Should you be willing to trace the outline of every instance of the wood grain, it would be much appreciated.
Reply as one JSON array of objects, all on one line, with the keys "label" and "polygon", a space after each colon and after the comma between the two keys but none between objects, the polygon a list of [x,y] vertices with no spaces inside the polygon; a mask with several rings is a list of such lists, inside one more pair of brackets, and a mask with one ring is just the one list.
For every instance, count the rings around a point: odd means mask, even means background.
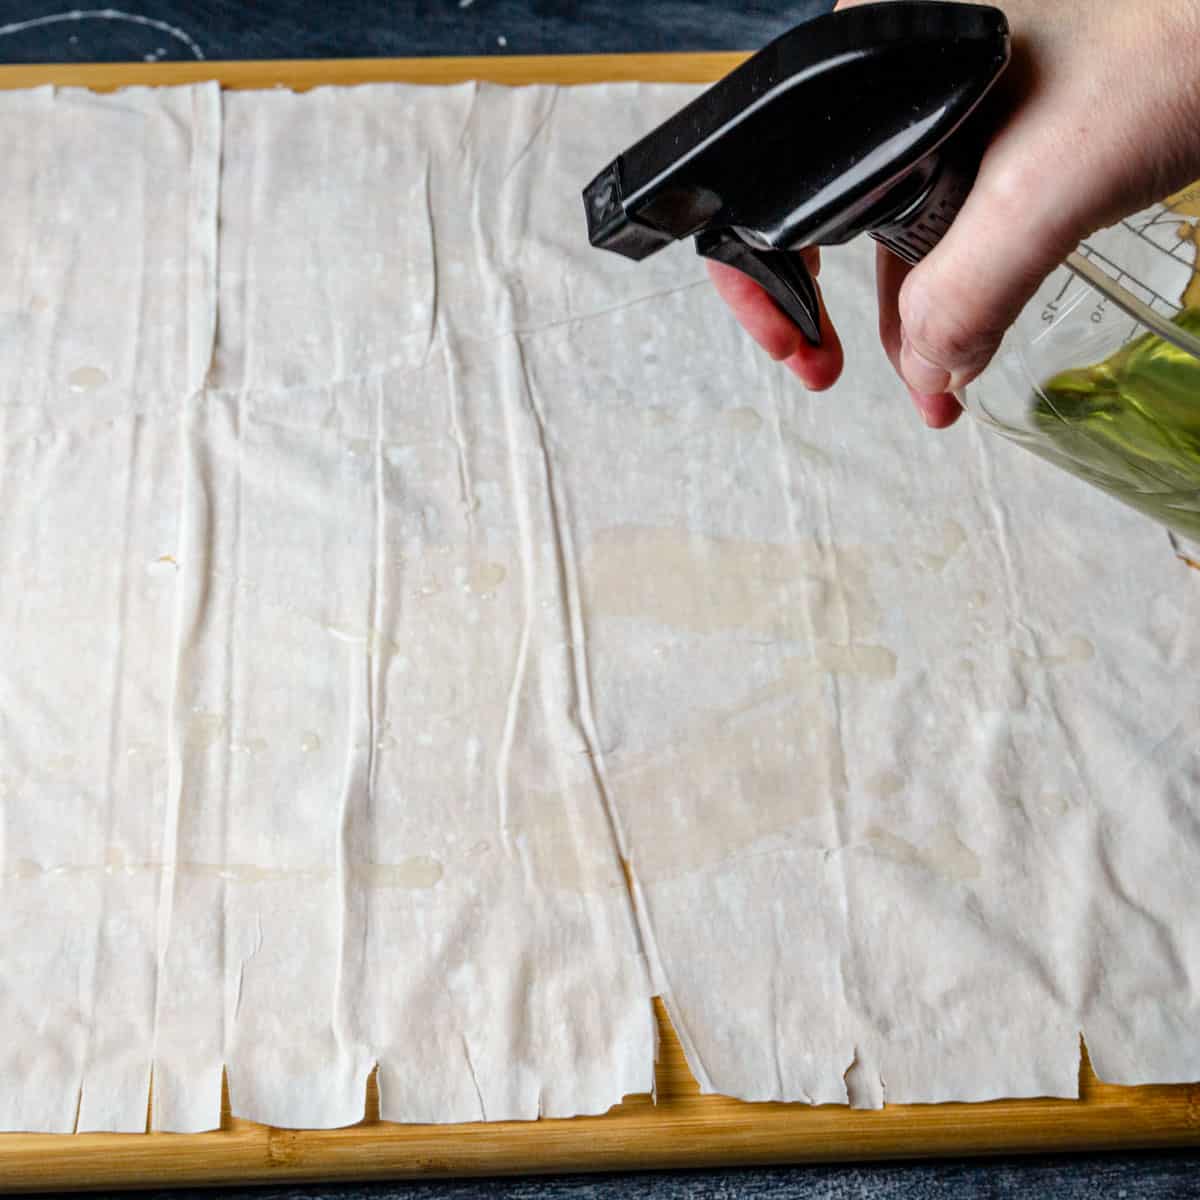
[{"label": "wood grain", "polygon": [[516,86],[535,83],[576,84],[625,81],[704,83],[719,78],[745,59],[744,53],[699,53],[691,54],[656,54],[291,60],[247,62],[80,63],[0,66],[0,89],[24,88],[49,84],[84,87],[103,92],[126,86],[164,86],[215,80],[230,88],[244,89],[283,86],[299,92],[320,86],[393,82],[449,84],[478,80]]},{"label": "wood grain", "polygon": [[[283,1130],[231,1118],[226,1100],[220,1130],[199,1135],[0,1135],[0,1191],[20,1191],[200,1184],[277,1183],[407,1177],[717,1166],[1027,1152],[1162,1147],[1200,1144],[1200,1085],[1123,1088],[1099,1082],[1084,1059],[1080,1101],[1012,1100],[975,1104],[893,1106],[871,1113],[842,1107],[746,1103],[699,1093],[664,1011],[656,1001],[661,1040],[656,1100],[636,1095],[602,1117],[460,1126],[403,1126],[379,1122],[374,1079],[369,1085],[363,1123],[333,1131]],[[511,85],[538,82],[567,84],[619,80],[702,82],[717,78],[743,59],[741,54],[696,54],[216,63],[104,64],[0,67],[0,89],[52,83],[104,90],[133,84],[154,86],[214,79],[238,89],[281,85],[300,90],[322,85],[393,81],[445,84],[479,78]]]},{"label": "wood grain", "polygon": [[601,1117],[450,1126],[405,1126],[379,1122],[374,1078],[369,1083],[364,1122],[340,1130],[282,1130],[231,1118],[225,1105],[220,1130],[205,1134],[63,1135],[0,1135],[0,1190],[19,1191],[201,1184],[272,1183],[717,1166],[1194,1145],[1200,1132],[1200,1086],[1117,1087],[1100,1083],[1084,1061],[1080,1101],[1036,1100],[888,1107],[878,1112],[789,1104],[750,1104],[699,1092],[662,1007],[655,1003],[662,1036],[656,1104],[649,1096],[634,1096]]}]

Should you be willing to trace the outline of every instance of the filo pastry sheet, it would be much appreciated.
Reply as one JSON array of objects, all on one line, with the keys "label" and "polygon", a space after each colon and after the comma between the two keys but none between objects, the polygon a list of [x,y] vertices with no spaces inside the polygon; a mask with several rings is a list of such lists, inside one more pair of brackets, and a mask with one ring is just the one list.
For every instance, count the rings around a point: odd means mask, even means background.
[{"label": "filo pastry sheet", "polygon": [[234,1114],[282,1126],[330,1127],[362,1118],[366,1077],[377,1067],[384,1120],[453,1123],[598,1112],[654,1085],[653,995],[661,995],[703,1089],[747,1098],[866,1104],[1076,1093],[1082,1034],[1101,1077],[1125,1083],[1200,1077],[1193,980],[1198,977],[1197,588],[1156,527],[968,422],[940,437],[922,430],[876,345],[871,255],[866,245],[828,252],[821,280],[847,344],[845,379],[816,397],[749,345],[683,245],[636,265],[588,247],[578,191],[596,170],[692,94],[668,86],[368,88],[226,94],[206,85],[99,95],[50,88],[0,96],[0,720],[0,1129],[142,1130],[152,1082],[154,1128],[197,1131],[218,1125],[223,1071]]}]

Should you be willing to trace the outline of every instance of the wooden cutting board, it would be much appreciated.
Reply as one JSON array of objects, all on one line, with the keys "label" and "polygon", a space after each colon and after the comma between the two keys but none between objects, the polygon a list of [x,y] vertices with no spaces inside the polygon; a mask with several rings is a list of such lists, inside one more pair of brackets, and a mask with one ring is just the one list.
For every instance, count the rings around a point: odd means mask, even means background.
[{"label": "wooden cutting board", "polygon": [[[1122,1149],[1200,1144],[1200,1085],[1123,1088],[1101,1083],[1083,1058],[1080,1101],[1012,1100],[975,1104],[891,1106],[877,1112],[801,1105],[751,1104],[700,1094],[663,1008],[656,1002],[661,1039],[656,1098],[633,1096],[602,1117],[448,1126],[405,1126],[380,1122],[374,1077],[369,1083],[364,1122],[332,1132],[281,1130],[230,1117],[226,1098],[220,1130],[205,1134],[63,1135],[0,1134],[0,1191],[17,1191],[201,1184],[280,1183],[389,1177],[723,1166],[795,1162],[1044,1151]],[[97,64],[0,67],[0,89],[55,83],[105,90],[130,85],[167,85],[215,79],[230,87],[307,87],[393,81],[439,84],[477,79],[513,85],[612,81],[705,82],[721,76],[744,58],[741,54],[651,55],[344,60],[225,63]]]},{"label": "wooden cutting board", "polygon": [[364,1122],[339,1130],[284,1130],[230,1118],[226,1096],[220,1130],[202,1134],[0,1135],[0,1190],[21,1191],[168,1185],[278,1183],[408,1177],[752,1165],[802,1162],[1196,1145],[1200,1138],[1200,1085],[1123,1088],[1099,1083],[1084,1059],[1080,1101],[1008,1100],[977,1104],[889,1106],[877,1112],[793,1104],[752,1104],[700,1093],[662,1007],[655,1001],[662,1038],[655,1099],[634,1096],[601,1117],[449,1126],[407,1126],[380,1122],[374,1076],[369,1082]]}]

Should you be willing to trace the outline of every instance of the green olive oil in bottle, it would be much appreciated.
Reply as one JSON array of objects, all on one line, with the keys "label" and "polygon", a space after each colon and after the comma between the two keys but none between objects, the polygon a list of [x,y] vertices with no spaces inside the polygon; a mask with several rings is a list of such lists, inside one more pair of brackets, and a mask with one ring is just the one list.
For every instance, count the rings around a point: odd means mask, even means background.
[{"label": "green olive oil in bottle", "polygon": [[[1196,543],[1200,543],[1200,359],[1155,334],[1145,332],[1096,365],[1062,371],[1046,382],[1034,402],[1033,424],[1040,435],[1026,442],[1030,449],[1105,490]],[[1200,308],[1184,309],[1173,322],[1188,333],[1200,336]]]}]

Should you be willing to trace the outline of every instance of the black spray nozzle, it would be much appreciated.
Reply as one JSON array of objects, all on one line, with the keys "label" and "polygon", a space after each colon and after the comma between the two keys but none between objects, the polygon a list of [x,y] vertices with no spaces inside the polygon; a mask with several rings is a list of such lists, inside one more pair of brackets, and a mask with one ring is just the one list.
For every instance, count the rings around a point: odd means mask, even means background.
[{"label": "black spray nozzle", "polygon": [[1009,34],[1005,16],[995,7],[923,0],[891,0],[828,14],[793,29],[759,52],[614,160],[583,192],[591,244],[640,260],[670,242],[696,235],[699,252],[736,266],[761,283],[812,342],[819,342],[819,302],[799,255],[791,253],[806,246],[842,243],[865,231],[913,262],[929,251],[948,226],[974,178],[985,141],[966,121],[1009,62]]},{"label": "black spray nozzle", "polygon": [[590,243],[594,246],[612,250],[632,259],[640,261],[673,240],[670,235],[636,222],[628,216],[622,199],[619,162],[614,162],[585,188],[584,197]]}]

